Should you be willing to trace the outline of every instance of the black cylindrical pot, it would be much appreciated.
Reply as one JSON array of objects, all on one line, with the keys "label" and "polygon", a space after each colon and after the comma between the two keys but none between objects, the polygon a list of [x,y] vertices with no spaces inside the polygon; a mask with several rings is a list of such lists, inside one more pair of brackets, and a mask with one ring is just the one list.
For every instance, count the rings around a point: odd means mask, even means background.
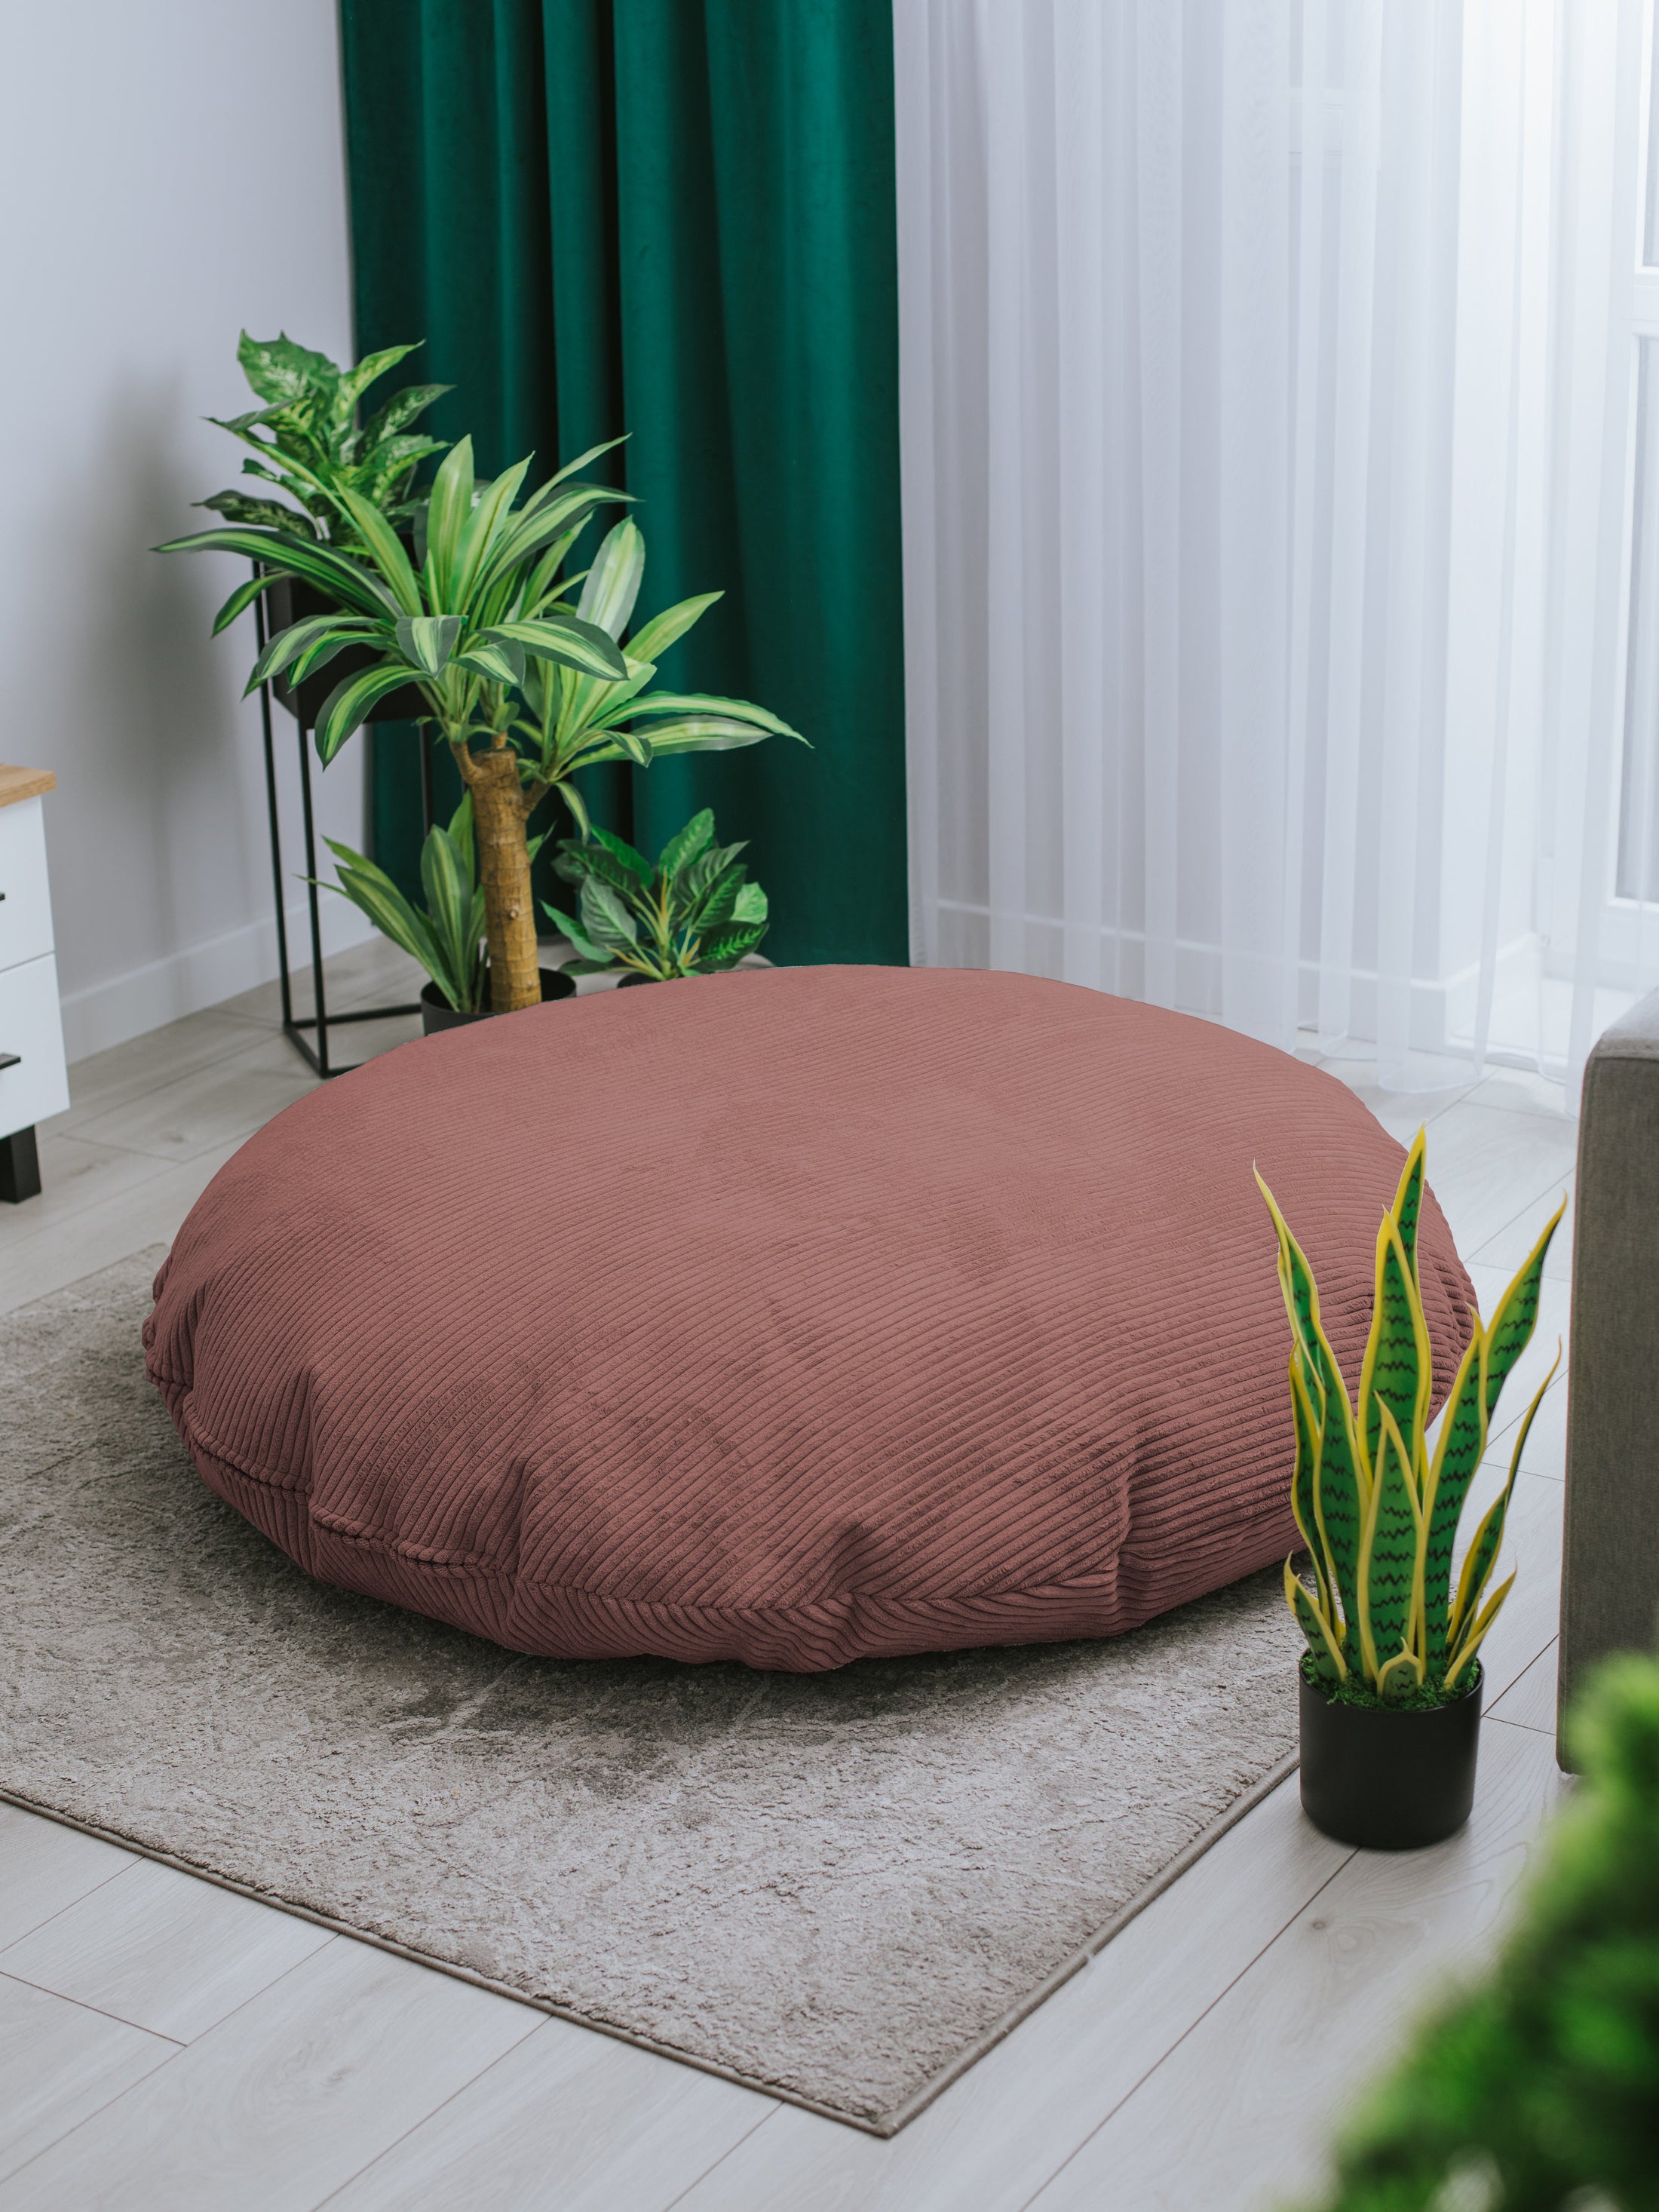
[{"label": "black cylindrical pot", "polygon": [[1483,1677],[1478,1663],[1470,1687],[1443,1707],[1418,1711],[1361,1707],[1332,1699],[1302,1675],[1300,1681],[1301,1796],[1304,1809],[1316,1826],[1334,1839],[1361,1848],[1385,1850],[1413,1850],[1440,1842],[1459,1831],[1469,1818],[1474,1794]]},{"label": "black cylindrical pot", "polygon": [[[451,1006],[434,982],[428,981],[420,994],[423,1036],[494,1018],[494,1010],[488,1006],[477,1012],[459,1012]],[[575,978],[563,970],[539,969],[543,1003],[574,995],[576,987]],[[487,1001],[489,990],[489,972],[486,969],[483,994]]]},{"label": "black cylindrical pot", "polygon": [[[378,664],[384,656],[367,647],[347,647],[295,690],[283,672],[272,680],[271,690],[278,703],[313,729],[330,692],[346,677]],[[271,636],[298,621],[335,610],[337,604],[316,587],[299,579],[286,577],[275,580],[266,595],[268,635]],[[431,711],[416,686],[404,685],[374,704],[366,719],[370,722],[410,721]]]}]

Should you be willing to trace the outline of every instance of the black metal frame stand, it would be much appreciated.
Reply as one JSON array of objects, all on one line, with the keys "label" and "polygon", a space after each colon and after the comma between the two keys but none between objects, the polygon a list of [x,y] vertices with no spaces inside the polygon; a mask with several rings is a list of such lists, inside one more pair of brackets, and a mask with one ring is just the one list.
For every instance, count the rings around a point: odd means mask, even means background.
[{"label": "black metal frame stand", "polygon": [[[351,1069],[331,1064],[329,1032],[332,1027],[420,1013],[418,1001],[329,1014],[325,994],[312,790],[310,730],[295,697],[309,920],[310,959],[315,1012],[310,1017],[295,1015],[289,968],[270,688],[269,682],[259,687],[278,954],[283,1032],[315,1073],[325,1079]],[[422,732],[421,757],[424,829],[429,833],[434,821],[432,760]],[[257,645],[262,652],[267,641],[264,597],[255,600]],[[303,1033],[310,1029],[318,1032],[315,1048]]]}]

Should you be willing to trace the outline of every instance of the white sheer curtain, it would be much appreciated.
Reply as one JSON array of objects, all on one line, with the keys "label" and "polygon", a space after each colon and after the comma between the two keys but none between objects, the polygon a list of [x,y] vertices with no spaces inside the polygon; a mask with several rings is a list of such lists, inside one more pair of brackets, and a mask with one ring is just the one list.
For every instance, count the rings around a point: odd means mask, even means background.
[{"label": "white sheer curtain", "polygon": [[[1659,603],[1644,615],[1639,573],[1638,176],[1648,74],[1639,0],[896,0],[900,301],[914,959],[1027,970],[1207,1013],[1285,1047],[1311,1025],[1327,1046],[1362,1039],[1392,1085],[1445,1080],[1445,1057],[1508,1059],[1575,1078],[1599,1026],[1659,974],[1659,934],[1644,902],[1659,879],[1659,786],[1630,714],[1643,671],[1659,720]],[[1644,470],[1654,477],[1645,599],[1659,599],[1659,382]]]}]

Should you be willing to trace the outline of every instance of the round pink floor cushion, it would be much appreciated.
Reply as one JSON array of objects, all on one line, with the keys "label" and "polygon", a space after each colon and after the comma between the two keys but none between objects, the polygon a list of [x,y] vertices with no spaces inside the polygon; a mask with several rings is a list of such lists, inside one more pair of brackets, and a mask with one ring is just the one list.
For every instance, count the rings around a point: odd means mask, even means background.
[{"label": "round pink floor cushion", "polygon": [[[1224,1028],[1074,987],[1003,974],[841,967],[743,972],[556,1004],[410,1044],[301,1098],[245,1144],[196,1204],[157,1279],[148,1363],[204,1480],[309,1572],[529,1652],[589,1657],[647,1653],[810,1671],[870,1654],[1112,1635],[1284,1556],[1292,1545],[1288,1343],[1270,1220],[1250,1172],[1259,1164],[1316,1267],[1334,1347],[1356,1380],[1369,1316],[1375,1234],[1403,1153],[1339,1081]],[[1438,1205],[1425,1200],[1419,1272],[1441,1386],[1467,1341],[1473,1296]]]}]

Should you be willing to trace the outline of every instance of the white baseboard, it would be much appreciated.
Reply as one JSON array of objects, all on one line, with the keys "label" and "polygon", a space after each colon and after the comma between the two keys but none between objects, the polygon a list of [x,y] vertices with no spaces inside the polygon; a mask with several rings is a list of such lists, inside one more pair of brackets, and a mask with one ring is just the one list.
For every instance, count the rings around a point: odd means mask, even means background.
[{"label": "white baseboard", "polygon": [[[275,920],[269,916],[109,980],[64,994],[62,1004],[66,1056],[71,1063],[273,980],[278,972]],[[375,934],[367,917],[343,899],[330,896],[322,905],[322,939],[325,954],[345,951]],[[286,917],[290,961],[309,959],[308,921],[306,901],[289,906]]]}]

